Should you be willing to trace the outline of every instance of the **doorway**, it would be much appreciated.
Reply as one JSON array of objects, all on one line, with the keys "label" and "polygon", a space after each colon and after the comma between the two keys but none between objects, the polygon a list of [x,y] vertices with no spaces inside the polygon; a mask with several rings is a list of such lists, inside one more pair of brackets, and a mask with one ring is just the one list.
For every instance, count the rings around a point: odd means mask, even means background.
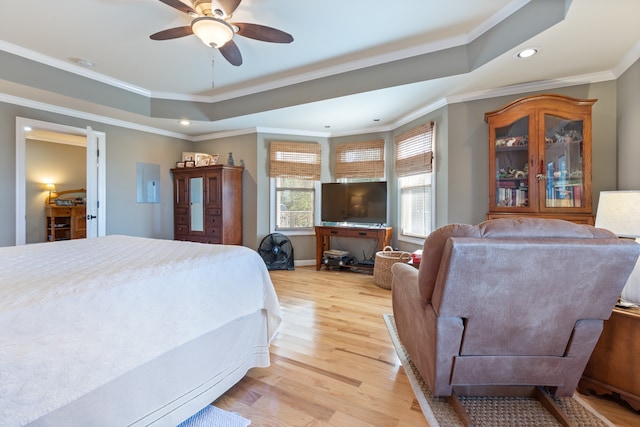
[{"label": "doorway", "polygon": [[77,128],[64,125],[17,117],[16,124],[16,245],[26,244],[27,215],[27,205],[26,196],[27,192],[26,171],[27,160],[26,152],[27,140],[31,131],[39,134],[56,135],[51,138],[59,138],[51,143],[69,143],[73,145],[81,144],[86,146],[86,195],[87,237],[101,236],[106,234],[106,187],[105,183],[106,171],[106,160],[105,156],[106,134],[93,131],[90,127],[84,128]]}]

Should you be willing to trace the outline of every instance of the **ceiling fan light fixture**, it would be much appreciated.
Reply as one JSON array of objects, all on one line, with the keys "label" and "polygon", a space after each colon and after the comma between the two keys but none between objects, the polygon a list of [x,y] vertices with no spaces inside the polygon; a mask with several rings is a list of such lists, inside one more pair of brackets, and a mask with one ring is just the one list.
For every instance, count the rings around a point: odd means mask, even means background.
[{"label": "ceiling fan light fixture", "polygon": [[224,20],[209,16],[204,16],[194,19],[191,25],[193,32],[199,38],[208,46],[219,48],[232,39],[234,34],[232,26]]}]

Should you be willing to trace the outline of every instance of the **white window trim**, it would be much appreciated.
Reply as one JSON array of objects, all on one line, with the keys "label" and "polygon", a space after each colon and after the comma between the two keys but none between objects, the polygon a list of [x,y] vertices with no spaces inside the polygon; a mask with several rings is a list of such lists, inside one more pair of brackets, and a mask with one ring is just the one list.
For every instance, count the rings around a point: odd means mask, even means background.
[{"label": "white window trim", "polygon": [[[276,178],[271,176],[270,181],[270,218],[269,225],[270,233],[274,233],[283,232],[283,230],[276,230]],[[314,226],[320,225],[320,207],[321,199],[320,195],[321,189],[321,185],[320,181],[315,181],[314,184],[315,195],[314,200]],[[314,227],[306,229],[292,229],[286,230],[286,235],[315,235],[315,231]]]},{"label": "white window trim", "polygon": [[[396,204],[397,208],[396,215],[398,219],[398,227],[397,240],[400,241],[423,246],[425,238],[420,238],[402,234],[400,220],[401,222],[401,190],[399,180],[396,178],[397,185]],[[431,230],[434,231],[436,222],[436,191],[437,185],[436,172],[436,157],[435,146],[434,148],[432,161],[431,184],[432,191],[431,204]]]}]

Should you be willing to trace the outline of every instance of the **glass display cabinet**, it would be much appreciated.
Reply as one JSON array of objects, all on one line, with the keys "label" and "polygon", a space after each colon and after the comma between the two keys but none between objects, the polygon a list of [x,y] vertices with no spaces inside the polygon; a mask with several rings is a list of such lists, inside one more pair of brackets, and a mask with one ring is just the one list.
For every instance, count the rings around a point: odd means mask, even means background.
[{"label": "glass display cabinet", "polygon": [[485,113],[485,120],[489,126],[489,206],[488,219],[510,216],[532,216],[565,219],[573,222],[593,224],[591,184],[591,109],[596,100],[590,99],[583,100],[557,95],[537,95],[517,100],[496,111]]}]

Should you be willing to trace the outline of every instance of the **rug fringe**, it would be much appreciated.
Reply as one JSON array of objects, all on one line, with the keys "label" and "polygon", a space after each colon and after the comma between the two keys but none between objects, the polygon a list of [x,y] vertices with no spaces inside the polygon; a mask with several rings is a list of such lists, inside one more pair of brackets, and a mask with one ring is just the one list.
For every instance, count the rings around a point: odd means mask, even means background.
[{"label": "rug fringe", "polygon": [[[432,411],[430,406],[422,393],[415,393],[415,390],[419,390],[421,388],[417,378],[413,375],[406,374],[411,385],[417,400],[424,415],[430,427],[440,427],[440,425]],[[396,334],[390,332],[395,329],[395,323],[391,314],[383,314],[383,317],[388,329],[389,334],[399,359],[404,369],[405,373],[412,372],[411,367],[405,353],[401,351],[402,345],[397,338]]]}]

